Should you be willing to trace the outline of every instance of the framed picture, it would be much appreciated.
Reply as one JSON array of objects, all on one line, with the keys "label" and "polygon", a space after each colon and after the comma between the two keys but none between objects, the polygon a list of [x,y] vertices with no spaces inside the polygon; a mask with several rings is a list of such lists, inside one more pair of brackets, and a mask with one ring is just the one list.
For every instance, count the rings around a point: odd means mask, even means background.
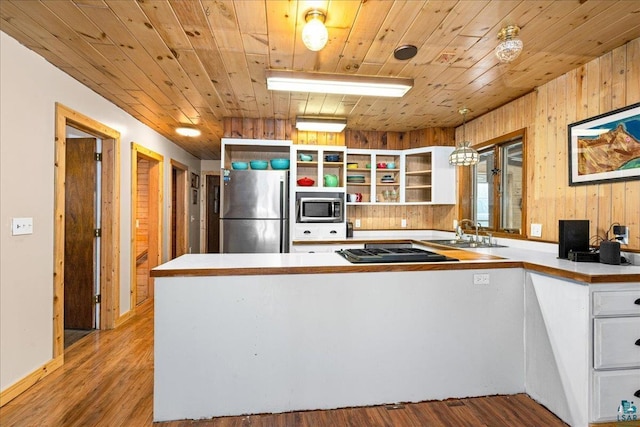
[{"label": "framed picture", "polygon": [[196,189],[199,188],[199,175],[194,173],[191,173],[191,187]]},{"label": "framed picture", "polygon": [[614,111],[568,125],[569,159],[569,186],[600,183],[604,182],[634,180],[640,179],[640,102]]},{"label": "framed picture", "polygon": [[198,199],[198,190],[196,189],[192,189],[192,203],[193,205],[197,205]]}]

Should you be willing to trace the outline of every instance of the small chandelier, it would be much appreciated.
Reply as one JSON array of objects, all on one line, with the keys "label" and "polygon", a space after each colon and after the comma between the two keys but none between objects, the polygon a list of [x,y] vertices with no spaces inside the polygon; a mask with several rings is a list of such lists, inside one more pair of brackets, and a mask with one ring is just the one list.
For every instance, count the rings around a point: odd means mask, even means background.
[{"label": "small chandelier", "polygon": [[458,112],[463,115],[463,142],[449,155],[449,164],[456,166],[468,166],[476,164],[479,159],[479,155],[477,151],[470,146],[470,142],[466,140],[466,115],[470,109],[462,107]]},{"label": "small chandelier", "polygon": [[307,48],[312,51],[319,51],[325,46],[328,40],[328,31],[324,24],[326,17],[325,13],[317,9],[312,9],[306,13],[305,17],[306,23],[303,28],[302,33],[302,41]]},{"label": "small chandelier", "polygon": [[519,56],[523,48],[523,42],[518,37],[520,29],[517,25],[509,25],[509,26],[502,28],[498,34],[498,38],[500,41],[495,50],[495,54],[500,61],[506,63],[513,61]]}]

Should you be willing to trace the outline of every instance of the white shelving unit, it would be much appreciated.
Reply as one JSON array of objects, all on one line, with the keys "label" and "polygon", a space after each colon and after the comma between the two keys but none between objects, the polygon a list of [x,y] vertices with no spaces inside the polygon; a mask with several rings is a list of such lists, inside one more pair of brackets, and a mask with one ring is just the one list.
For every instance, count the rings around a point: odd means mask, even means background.
[{"label": "white shelving unit", "polygon": [[404,164],[404,202],[408,204],[456,204],[456,167],[449,164],[448,158],[454,147],[434,146],[403,150]]},{"label": "white shelving unit", "polygon": [[[348,205],[377,204],[456,204],[456,168],[448,164],[448,157],[455,147],[443,146],[434,146],[403,150],[383,150],[347,149],[346,181],[348,194],[362,193],[362,202],[348,202]],[[394,168],[377,168],[378,162],[387,164],[391,162],[395,163]],[[353,182],[353,175],[364,175],[364,182]],[[389,175],[391,179],[382,179]],[[353,163],[357,167],[349,167]],[[392,197],[395,191],[396,197]]]},{"label": "white shelving unit", "polygon": [[[403,202],[402,187],[403,176],[401,172],[403,167],[402,151],[393,150],[347,149],[346,185],[347,184],[347,194],[362,193],[362,202],[348,202],[349,205],[356,204],[376,204],[391,203],[395,204]],[[377,168],[378,163],[394,163],[394,168]],[[354,177],[364,176],[364,182],[354,182]],[[357,167],[349,166],[357,163]],[[395,198],[391,195],[395,193]]]},{"label": "white shelving unit", "polygon": [[[293,145],[291,152],[291,182],[295,192],[312,192],[316,191],[323,192],[344,192],[346,179],[345,170],[346,147],[342,146],[304,145]],[[328,174],[335,175],[338,177],[338,187],[328,187],[324,185],[324,176]],[[308,177],[314,180],[313,186],[298,186],[297,180],[304,177]],[[338,155],[339,161],[326,161],[326,155]],[[300,153],[311,157],[311,161],[304,161],[300,160]]]},{"label": "white shelving unit", "polygon": [[288,140],[268,140],[244,139],[222,138],[221,143],[221,169],[232,170],[231,162],[235,162],[239,161],[248,162],[252,160],[270,160],[274,158],[290,158],[292,141]]}]

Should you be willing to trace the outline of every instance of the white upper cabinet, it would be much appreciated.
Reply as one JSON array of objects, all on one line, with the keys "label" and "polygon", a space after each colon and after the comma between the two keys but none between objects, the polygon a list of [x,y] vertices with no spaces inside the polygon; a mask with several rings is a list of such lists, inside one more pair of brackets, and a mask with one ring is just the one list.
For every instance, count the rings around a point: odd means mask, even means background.
[{"label": "white upper cabinet", "polygon": [[455,147],[443,146],[428,147],[403,150],[404,162],[404,173],[405,177],[404,186],[405,203],[452,204],[456,204],[456,167],[449,164],[448,158]]},{"label": "white upper cabinet", "polygon": [[454,148],[437,146],[403,150],[381,150],[347,149],[346,182],[348,195],[357,195],[359,201],[353,201],[353,197],[348,197],[348,204],[456,204],[456,168],[448,164],[448,157]]},{"label": "white upper cabinet", "polygon": [[[268,140],[246,139],[224,138],[221,141],[221,168],[229,170],[233,169],[232,162],[243,162],[247,163],[247,167],[251,169],[249,163],[253,160],[264,160],[268,162],[273,159],[280,158],[285,158],[289,160],[292,143],[290,140]],[[271,169],[271,165],[267,165],[267,169]]]},{"label": "white upper cabinet", "polygon": [[[319,191],[344,192],[346,179],[345,170],[346,147],[342,146],[318,145],[302,145],[294,144],[291,153],[291,179],[296,191],[312,192]],[[328,176],[325,182],[325,176]]]}]

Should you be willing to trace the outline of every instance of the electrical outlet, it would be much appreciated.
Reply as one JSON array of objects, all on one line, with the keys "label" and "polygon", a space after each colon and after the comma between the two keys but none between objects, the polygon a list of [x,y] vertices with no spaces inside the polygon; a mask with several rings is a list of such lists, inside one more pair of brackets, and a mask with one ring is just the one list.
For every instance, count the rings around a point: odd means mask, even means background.
[{"label": "electrical outlet", "polygon": [[355,226],[356,228],[360,228],[361,226],[361,221],[360,219],[356,219],[355,222]]},{"label": "electrical outlet", "polygon": [[478,274],[474,274],[473,277],[473,284],[476,285],[489,285],[490,283],[490,277],[488,273],[480,273]]},{"label": "electrical outlet", "polygon": [[401,218],[401,226],[402,228],[406,228],[407,226],[407,220],[403,218],[402,220]]},{"label": "electrical outlet", "polygon": [[541,237],[542,235],[542,224],[536,224],[532,223],[531,226],[531,237]]},{"label": "electrical outlet", "polygon": [[629,227],[625,226],[621,225],[623,226],[613,226],[613,232],[615,239],[621,243],[622,244],[628,244],[629,234]]}]

